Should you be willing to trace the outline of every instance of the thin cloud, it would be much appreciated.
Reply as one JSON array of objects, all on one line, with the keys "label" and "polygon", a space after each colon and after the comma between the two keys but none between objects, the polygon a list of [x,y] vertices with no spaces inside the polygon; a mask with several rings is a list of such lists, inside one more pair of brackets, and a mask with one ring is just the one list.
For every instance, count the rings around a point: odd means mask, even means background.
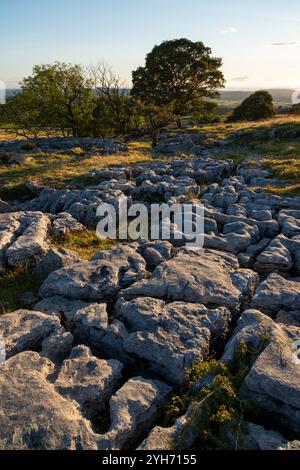
[{"label": "thin cloud", "polygon": [[221,29],[219,32],[222,34],[231,34],[238,33],[238,29],[234,27],[229,27],[225,29]]},{"label": "thin cloud", "polygon": [[279,47],[295,46],[298,45],[298,42],[293,41],[291,42],[278,42],[272,43],[272,46]]},{"label": "thin cloud", "polygon": [[235,77],[231,78],[231,81],[242,82],[248,81],[251,78],[248,76],[243,76],[239,77]]}]

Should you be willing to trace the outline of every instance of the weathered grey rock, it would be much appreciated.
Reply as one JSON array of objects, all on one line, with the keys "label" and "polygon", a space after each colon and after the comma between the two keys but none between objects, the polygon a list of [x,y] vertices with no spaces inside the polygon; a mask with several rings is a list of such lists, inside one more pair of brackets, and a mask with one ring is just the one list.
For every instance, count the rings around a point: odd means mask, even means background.
[{"label": "weathered grey rock", "polygon": [[10,204],[7,203],[0,199],[0,214],[3,213],[7,213],[12,212],[12,208],[11,208]]},{"label": "weathered grey rock", "polygon": [[300,436],[300,375],[299,360],[296,356],[294,350],[293,345],[295,341],[299,340],[300,334],[300,328],[278,324],[273,330],[269,343],[256,360],[243,384],[240,392],[241,396],[249,400],[263,413],[266,418],[267,414],[274,421],[279,423],[292,432],[297,436]]},{"label": "weathered grey rock", "polygon": [[0,330],[6,345],[6,349],[7,357],[10,358],[20,352],[27,350],[36,350],[40,348],[44,339],[55,333],[60,333],[62,329],[58,318],[45,315],[41,313],[27,310],[20,310],[15,312],[0,316]]},{"label": "weathered grey rock", "polygon": [[38,213],[18,213],[21,235],[10,245],[6,251],[7,262],[9,266],[15,267],[36,262],[49,250],[49,242],[47,237],[50,226],[50,222],[48,217],[41,213],[37,212]]},{"label": "weathered grey rock", "polygon": [[151,431],[149,435],[140,445],[136,450],[172,450],[170,449],[182,450],[191,449],[198,436],[197,425],[195,419],[196,410],[194,406],[190,405],[186,414],[176,420],[174,426],[167,428],[157,426]]},{"label": "weathered grey rock", "polygon": [[282,310],[277,314],[276,318],[276,322],[278,323],[282,323],[288,326],[290,326],[288,325],[300,327],[300,310],[296,310],[288,311]]},{"label": "weathered grey rock", "polygon": [[88,307],[89,305],[88,303],[78,300],[71,300],[61,296],[55,296],[43,299],[34,306],[34,310],[44,313],[48,315],[54,315],[58,317],[70,330],[74,329],[74,317],[78,310]]},{"label": "weathered grey rock", "polygon": [[294,450],[300,446],[300,442],[295,441],[290,443],[280,434],[272,430],[267,430],[261,426],[251,423],[247,423],[245,433],[243,437],[244,445],[245,450],[268,451],[289,450]]},{"label": "weathered grey rock", "polygon": [[239,253],[238,257],[240,264],[241,267],[246,268],[252,268],[257,257],[259,255],[268,247],[271,241],[272,240],[268,238],[264,238],[256,244],[252,245],[250,245],[244,253]]},{"label": "weathered grey rock", "polygon": [[99,437],[93,431],[90,423],[82,417],[75,403],[67,400],[57,393],[53,385],[47,380],[55,371],[53,363],[35,352],[23,352],[8,360],[0,368],[0,450],[97,450],[97,441]]},{"label": "weathered grey rock", "polygon": [[170,259],[172,255],[173,250],[173,246],[167,241],[156,241],[154,242],[149,242],[144,245],[142,249],[142,254],[146,261],[148,265],[152,268],[154,268],[163,262]]},{"label": "weathered grey rock", "polygon": [[247,212],[245,207],[239,204],[232,204],[227,207],[227,209],[226,213],[229,215],[233,215],[239,217],[239,216],[245,218],[247,217]]},{"label": "weathered grey rock", "polygon": [[252,306],[270,315],[276,315],[281,309],[290,310],[294,310],[300,303],[300,280],[297,278],[293,280],[288,280],[279,275],[280,274],[272,274],[262,283],[258,287],[252,301]]},{"label": "weathered grey rock", "polygon": [[85,230],[85,227],[75,219],[69,213],[65,212],[58,214],[54,219],[52,223],[52,231],[54,236],[59,238],[64,236],[68,233],[73,232],[77,232]]},{"label": "weathered grey rock", "polygon": [[147,360],[150,364],[152,369],[167,378],[170,382],[180,383],[184,382],[185,371],[195,363],[203,360],[208,354],[212,343],[215,338],[225,337],[231,320],[231,314],[225,307],[210,310],[201,305],[178,302],[167,304],[162,301],[151,298],[139,298],[129,302],[119,301],[115,307],[119,316],[127,326],[130,332],[124,342],[124,348],[128,353],[132,353],[139,357]]},{"label": "weathered grey rock", "polygon": [[124,350],[124,343],[128,336],[128,331],[123,323],[116,319],[109,321],[106,304],[91,304],[77,311],[73,319],[75,327],[75,335],[80,341],[93,346],[111,357],[119,359],[123,361],[132,362],[132,357]]},{"label": "weathered grey rock", "polygon": [[146,271],[145,260],[137,253],[135,249],[127,245],[124,245],[112,250],[99,253],[92,262],[86,262],[78,263],[70,267],[64,268],[51,274],[41,287],[40,291],[41,297],[49,297],[57,295],[67,296],[70,299],[74,299],[96,301],[110,300],[121,289],[129,285],[138,280],[142,279]]},{"label": "weathered grey rock", "polygon": [[63,363],[58,376],[55,382],[55,386],[58,392],[69,399],[74,400],[80,405],[81,409],[85,416],[91,418],[101,412],[109,399],[117,387],[121,378],[123,366],[120,362],[113,360],[108,361],[99,359],[93,356],[88,348],[84,346],[78,346],[72,350],[71,355]]},{"label": "weathered grey rock", "polygon": [[204,244],[205,248],[215,249],[229,253],[238,254],[245,251],[251,245],[253,241],[251,235],[246,230],[243,234],[239,233],[231,233],[224,236],[222,234],[218,236],[211,234],[205,235]]},{"label": "weathered grey rock", "polygon": [[44,299],[35,306],[35,309],[43,312],[48,315],[54,315],[61,319],[64,325],[72,332],[75,337],[76,341],[92,346],[107,356],[128,362],[133,362],[133,357],[126,352],[123,346],[125,340],[129,334],[124,324],[117,319],[109,320],[106,304],[101,304],[89,303],[77,300],[71,300],[58,296],[48,298]]},{"label": "weathered grey rock", "polygon": [[77,253],[73,251],[61,247],[57,249],[53,248],[49,250],[41,261],[37,266],[36,269],[43,279],[45,279],[53,272],[66,267],[73,265],[82,261]]},{"label": "weathered grey rock", "polygon": [[[137,283],[130,287],[122,291],[122,296],[126,299],[131,299],[137,296],[143,296],[160,298],[172,301],[184,301],[203,304],[207,306],[212,305],[224,306],[235,311],[239,308],[244,298],[252,292],[258,280],[257,276],[253,271],[239,270],[238,260],[235,256],[205,249],[197,252],[193,252],[179,251],[175,258],[159,265],[155,270],[150,278]],[[241,279],[246,279],[246,283],[242,286]]]},{"label": "weathered grey rock", "polygon": [[253,210],[251,213],[251,218],[258,221],[267,221],[272,220],[272,213],[270,210],[266,210]]},{"label": "weathered grey rock", "polygon": [[281,234],[273,240],[270,244],[257,258],[255,265],[255,270],[261,273],[282,272],[287,272],[293,268],[293,262],[291,254],[288,248],[288,240],[285,236]]},{"label": "weathered grey rock", "polygon": [[259,350],[263,343],[263,338],[267,344],[269,338],[273,336],[276,325],[272,319],[257,310],[250,309],[244,312],[243,313],[238,321],[237,326],[233,333],[232,337],[227,344],[223,355],[221,359],[222,362],[227,363],[232,360],[237,350],[240,346],[241,342],[248,344],[254,351]]},{"label": "weathered grey rock", "polygon": [[49,358],[52,362],[56,363],[60,363],[69,356],[72,349],[74,339],[73,335],[69,332],[62,332],[59,334],[53,334],[49,336],[43,341],[42,346],[42,350],[41,354]]},{"label": "weathered grey rock", "polygon": [[6,269],[7,263],[6,252],[9,247],[14,241],[16,238],[16,233],[20,226],[20,222],[18,217],[14,214],[0,214],[0,273]]},{"label": "weathered grey rock", "polygon": [[282,233],[288,237],[289,238],[300,235],[300,210],[281,210],[278,216],[278,221],[281,227],[282,231]]},{"label": "weathered grey rock", "polygon": [[168,385],[156,380],[146,380],[140,377],[129,380],[111,399],[110,402],[111,428],[99,441],[99,448],[105,450],[122,450],[145,432],[150,429],[158,416],[160,408],[169,393],[171,389]]}]

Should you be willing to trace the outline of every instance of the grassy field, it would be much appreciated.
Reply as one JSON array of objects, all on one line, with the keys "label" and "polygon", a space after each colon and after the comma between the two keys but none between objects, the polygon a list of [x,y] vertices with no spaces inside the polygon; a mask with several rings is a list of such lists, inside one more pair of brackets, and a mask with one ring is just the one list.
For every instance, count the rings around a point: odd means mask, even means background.
[{"label": "grassy field", "polygon": [[[271,191],[283,194],[300,195],[299,169],[300,165],[300,117],[286,116],[278,116],[267,121],[235,123],[225,123],[188,127],[183,131],[205,134],[204,142],[209,143],[228,139],[232,142],[223,149],[218,158],[232,158],[238,165],[244,158],[254,155],[259,155],[266,166],[272,169],[274,175],[287,183],[288,188],[267,188]],[[129,154],[100,156],[94,155],[86,155],[80,148],[68,155],[57,153],[48,154],[24,152],[33,158],[29,163],[21,166],[0,165],[0,197],[5,200],[13,200],[29,195],[25,184],[29,181],[55,188],[62,188],[71,183],[77,187],[83,187],[97,183],[94,177],[85,176],[87,172],[92,169],[116,165],[131,165],[137,163],[152,161],[153,156],[150,141],[129,143]],[[273,129],[279,134],[278,138],[270,139],[267,134]],[[280,138],[286,131],[293,133],[298,137]],[[0,131],[0,140],[11,138]],[[174,133],[180,132],[174,129]]]},{"label": "grassy field", "polygon": [[152,160],[151,149],[150,143],[146,142],[133,142],[129,147],[129,154],[124,154],[100,156],[86,155],[78,151],[68,155],[62,154],[30,153],[24,152],[32,158],[30,162],[22,166],[16,165],[0,165],[0,197],[7,201],[21,198],[27,195],[26,183],[29,181],[55,188],[63,188],[68,183],[73,182],[78,186],[85,186],[88,182],[84,175],[91,169],[111,166],[116,165],[131,165],[137,163],[147,162]]},{"label": "grassy field", "polygon": [[[276,194],[288,196],[296,196],[300,195],[300,117],[284,116],[278,116],[273,119],[264,121],[227,124],[221,124],[209,125],[201,127],[192,127],[190,131],[207,134],[207,142],[230,139],[231,143],[223,149],[218,158],[229,158],[233,159],[236,165],[240,164],[244,159],[252,156],[256,157],[259,156],[264,166],[272,171],[273,177],[281,180],[286,183],[286,187],[269,186],[265,189]],[[276,130],[276,137],[272,138],[268,137],[268,133],[272,130]],[[285,138],[285,134],[290,136]]]}]

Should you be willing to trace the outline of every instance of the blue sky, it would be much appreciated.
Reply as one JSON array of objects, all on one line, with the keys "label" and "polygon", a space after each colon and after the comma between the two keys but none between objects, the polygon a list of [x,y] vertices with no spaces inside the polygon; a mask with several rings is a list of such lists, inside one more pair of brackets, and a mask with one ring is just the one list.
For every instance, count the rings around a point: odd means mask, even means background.
[{"label": "blue sky", "polygon": [[166,39],[186,37],[192,40],[201,40],[213,50],[214,55],[222,57],[224,62],[223,69],[229,88],[271,88],[287,86],[295,87],[300,85],[299,53],[300,49],[300,0],[213,0],[208,1],[196,0],[53,0],[0,0],[0,80],[5,81],[8,87],[15,86],[23,76],[30,75],[33,64],[50,63],[56,60],[88,65],[103,60],[112,66],[117,73],[130,83],[131,70],[144,63],[145,54],[155,45]]}]

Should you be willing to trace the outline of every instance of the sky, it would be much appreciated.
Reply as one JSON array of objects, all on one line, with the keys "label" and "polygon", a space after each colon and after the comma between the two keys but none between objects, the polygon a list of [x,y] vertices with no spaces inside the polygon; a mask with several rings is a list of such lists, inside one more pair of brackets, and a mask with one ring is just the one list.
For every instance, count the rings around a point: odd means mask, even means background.
[{"label": "sky", "polygon": [[226,87],[230,89],[289,88],[300,88],[300,4],[298,0],[192,0],[9,0],[0,0],[0,80],[6,83],[7,88],[15,87],[24,76],[30,75],[34,64],[52,63],[56,60],[87,65],[105,61],[130,85],[131,71],[144,64],[145,56],[154,46],[165,40],[185,37],[194,41],[203,41],[205,45],[211,47],[214,56],[223,58],[223,72],[227,81]]}]

